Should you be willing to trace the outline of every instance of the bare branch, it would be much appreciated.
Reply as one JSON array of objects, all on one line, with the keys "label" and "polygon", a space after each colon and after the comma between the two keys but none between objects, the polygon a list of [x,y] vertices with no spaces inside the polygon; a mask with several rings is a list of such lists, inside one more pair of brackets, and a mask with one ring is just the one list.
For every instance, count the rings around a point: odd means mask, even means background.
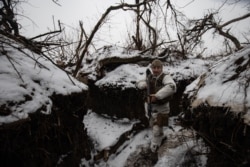
[{"label": "bare branch", "polygon": [[116,10],[123,9],[121,10],[126,10],[137,7],[138,6],[146,4],[146,3],[154,1],[155,0],[146,0],[138,4],[131,4],[123,3],[119,5],[115,6],[110,6],[104,13],[95,26],[89,37],[86,42],[83,50],[79,60],[77,63],[76,67],[74,71],[73,76],[76,76],[81,66],[81,65],[83,58],[88,50],[89,45],[91,44],[92,40],[93,39],[95,34],[99,29],[103,22],[111,11]]},{"label": "bare branch", "polygon": [[14,31],[14,35],[17,36],[19,35],[19,31],[18,24],[16,20],[15,15],[13,11],[13,9],[15,5],[17,2],[8,0],[1,0],[3,6],[1,6],[0,11],[0,26],[1,30],[11,33]]},{"label": "bare branch", "polygon": [[60,20],[58,20],[58,22],[59,30],[49,32],[42,34],[39,35],[34,37],[30,38],[30,40],[33,40],[41,37],[50,35],[51,34],[61,33],[62,32]]},{"label": "bare branch", "polygon": [[8,54],[7,53],[5,54],[7,58],[16,72],[23,83],[24,83],[24,81],[21,75],[15,66]]},{"label": "bare branch", "polygon": [[204,34],[209,30],[211,29],[215,29],[218,33],[227,39],[228,39],[232,42],[233,42],[237,50],[240,50],[242,47],[239,41],[236,37],[229,33],[229,30],[225,31],[222,29],[227,26],[229,26],[228,25],[247,18],[250,17],[250,13],[246,14],[242,16],[231,20],[225,23],[220,25],[219,23],[215,21],[214,16],[215,13],[210,13],[212,14],[206,15],[203,19],[195,20],[193,21],[195,25],[194,27],[186,31],[185,35],[182,37],[184,38],[186,42],[190,43],[192,41],[194,47],[199,43],[202,36]]},{"label": "bare branch", "polygon": [[220,24],[220,28],[222,28],[228,25],[233,23],[247,18],[250,17],[250,13],[247,14],[242,16],[231,20],[221,25]]},{"label": "bare branch", "polygon": [[52,0],[56,5],[61,6],[61,4],[59,4],[59,0]]}]

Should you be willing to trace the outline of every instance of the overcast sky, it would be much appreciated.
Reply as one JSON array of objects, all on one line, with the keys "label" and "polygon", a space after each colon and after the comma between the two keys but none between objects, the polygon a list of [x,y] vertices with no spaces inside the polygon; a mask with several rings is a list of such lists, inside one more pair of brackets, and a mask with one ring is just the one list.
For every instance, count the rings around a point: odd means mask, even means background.
[{"label": "overcast sky", "polygon": [[[23,15],[28,17],[27,18],[23,17],[21,20],[19,19],[23,27],[22,34],[30,37],[38,35],[42,33],[48,32],[48,30],[53,30],[54,27],[53,22],[53,18],[56,23],[58,19],[67,26],[74,27],[74,28],[79,27],[78,24],[80,20],[83,21],[83,25],[88,34],[104,12],[109,6],[113,5],[117,5],[122,1],[120,0],[59,0],[60,6],[57,5],[50,0],[28,0],[28,3],[25,3],[22,5]],[[120,42],[124,42],[124,40],[127,36],[127,31],[132,21],[132,13],[126,12],[120,10],[112,12],[109,20],[108,21],[112,24],[107,24],[103,27],[100,35],[105,42],[110,42],[118,44],[120,40]],[[194,0],[176,0],[171,2],[180,10],[184,12],[188,17],[193,18],[201,17],[206,13],[212,9],[217,9],[222,4],[222,0],[221,1],[215,0],[195,0],[192,2]],[[238,17],[246,13],[246,8],[243,8],[245,5],[239,6],[230,5],[232,6],[223,7],[221,11],[225,22],[233,18]],[[236,24],[231,28],[233,32],[238,30],[236,29],[250,29],[249,23],[249,19],[240,24],[242,25],[238,27],[239,23]],[[134,0],[125,0],[125,2],[130,3],[134,3]]]},{"label": "overcast sky", "polygon": [[[85,28],[89,27],[93,27],[95,23],[96,23],[107,8],[112,5],[117,5],[121,0],[75,0],[71,1],[67,0],[59,0],[60,6],[57,5],[50,0],[28,0],[29,3],[23,4],[22,6],[24,13],[29,19],[25,18],[21,20],[24,30],[25,34],[30,35],[30,34],[35,35],[39,33],[47,32],[48,28],[53,30],[53,17],[56,22],[59,20],[68,26],[77,27],[79,26],[79,20],[83,21],[84,27]],[[117,18],[121,17],[121,15],[117,15],[122,12],[114,12],[112,16],[112,23],[119,25],[122,22],[116,22]],[[131,2],[135,0],[126,0],[126,2]]]}]

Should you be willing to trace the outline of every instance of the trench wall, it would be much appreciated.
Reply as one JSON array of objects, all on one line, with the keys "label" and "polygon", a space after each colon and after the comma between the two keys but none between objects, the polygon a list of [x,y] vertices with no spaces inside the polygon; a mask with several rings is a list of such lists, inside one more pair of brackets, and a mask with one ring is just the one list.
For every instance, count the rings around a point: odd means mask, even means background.
[{"label": "trench wall", "polygon": [[30,115],[29,119],[23,120],[10,124],[0,126],[0,156],[1,166],[17,166],[21,167],[34,166],[38,167],[65,166],[79,166],[81,158],[90,159],[90,148],[91,142],[88,141],[88,137],[85,130],[82,122],[83,116],[86,112],[86,109],[84,105],[84,101],[86,98],[86,94],[80,93],[82,94],[73,94],[69,96],[62,96],[56,95],[52,96],[53,104],[52,114],[48,115],[41,114],[39,111]]}]

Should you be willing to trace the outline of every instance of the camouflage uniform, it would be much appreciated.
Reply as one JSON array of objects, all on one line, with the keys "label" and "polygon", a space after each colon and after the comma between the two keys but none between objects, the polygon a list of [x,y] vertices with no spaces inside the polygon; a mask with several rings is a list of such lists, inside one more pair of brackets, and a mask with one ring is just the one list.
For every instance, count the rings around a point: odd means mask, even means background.
[{"label": "camouflage uniform", "polygon": [[[153,102],[152,103],[152,114],[150,118],[149,123],[152,128],[152,137],[150,147],[153,152],[155,152],[161,144],[163,137],[164,139],[163,129],[163,125],[167,126],[168,124],[168,115],[170,111],[169,102],[169,100],[176,91],[176,85],[174,81],[171,76],[162,72],[158,76],[154,76],[153,74],[148,77],[150,81],[150,94],[154,94],[157,100]],[[145,80],[137,82],[137,86],[139,89],[143,89],[147,88],[147,84]],[[146,110],[148,113],[147,108],[147,103],[145,103]],[[153,64],[154,66],[153,61],[151,67]]]}]

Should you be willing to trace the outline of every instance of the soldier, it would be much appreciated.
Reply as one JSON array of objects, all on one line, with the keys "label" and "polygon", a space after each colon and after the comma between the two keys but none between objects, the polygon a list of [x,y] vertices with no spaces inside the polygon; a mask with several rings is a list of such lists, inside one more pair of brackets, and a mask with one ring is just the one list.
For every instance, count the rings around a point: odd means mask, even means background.
[{"label": "soldier", "polygon": [[[152,127],[152,137],[150,145],[150,148],[152,152],[156,152],[157,150],[160,146],[164,138],[163,127],[164,125],[168,126],[168,115],[170,111],[169,102],[170,97],[176,92],[176,85],[174,81],[170,75],[163,73],[163,63],[159,60],[157,59],[152,62],[150,67],[152,72],[148,75],[146,80],[140,81],[136,84],[139,89],[145,89],[149,90],[147,99],[146,103],[148,107],[145,107],[148,114],[149,122],[150,127]],[[152,112],[151,114],[149,113]]]}]

